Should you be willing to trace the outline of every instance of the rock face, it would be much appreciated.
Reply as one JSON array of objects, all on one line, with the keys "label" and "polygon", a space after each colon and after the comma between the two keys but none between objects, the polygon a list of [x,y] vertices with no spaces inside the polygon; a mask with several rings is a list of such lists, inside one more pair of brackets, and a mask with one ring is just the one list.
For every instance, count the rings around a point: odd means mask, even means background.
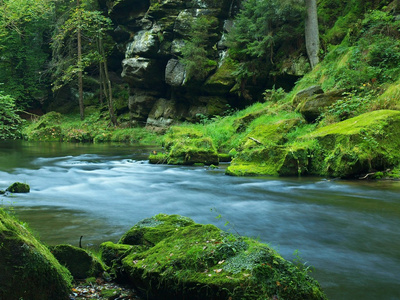
[{"label": "rock face", "polygon": [[69,299],[70,286],[72,278],[68,270],[62,267],[46,247],[36,240],[30,232],[22,225],[5,211],[0,209],[0,299],[15,300],[23,299],[38,300],[65,300]]},{"label": "rock face", "polygon": [[117,244],[106,242],[101,245],[102,255],[120,279],[130,282],[149,299],[208,299],[257,300],[266,299],[265,294],[270,299],[326,299],[317,282],[310,278],[305,270],[285,260],[277,253],[266,245],[250,238],[238,236],[224,232],[212,225],[201,225],[188,218],[176,215],[160,215],[140,221],[123,236]]},{"label": "rock face", "polygon": [[[118,47],[124,52],[125,58],[122,62],[122,77],[130,86],[129,108],[133,124],[142,125],[146,124],[152,127],[165,127],[177,120],[196,120],[198,115],[210,116],[220,114],[227,109],[227,104],[237,101],[237,95],[230,92],[235,83],[235,79],[228,71],[231,66],[225,62],[227,48],[224,33],[232,29],[232,21],[227,20],[232,16],[233,9],[238,6],[239,0],[129,0],[107,1],[98,1],[118,26],[113,33],[114,40],[118,42]],[[207,62],[212,66],[203,79],[188,75],[185,67],[179,59],[182,54],[182,49],[187,41],[193,38],[191,29],[198,19],[205,16],[212,21],[209,30],[212,36],[202,47],[212,53]]]}]

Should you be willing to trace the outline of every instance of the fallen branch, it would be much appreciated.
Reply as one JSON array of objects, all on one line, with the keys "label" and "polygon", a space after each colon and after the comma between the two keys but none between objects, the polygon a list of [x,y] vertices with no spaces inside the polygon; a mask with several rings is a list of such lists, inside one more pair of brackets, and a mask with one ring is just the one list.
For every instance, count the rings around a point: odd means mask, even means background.
[{"label": "fallen branch", "polygon": [[257,143],[258,144],[265,146],[264,145],[261,141],[260,141],[252,137],[249,137],[249,139],[250,139]]}]

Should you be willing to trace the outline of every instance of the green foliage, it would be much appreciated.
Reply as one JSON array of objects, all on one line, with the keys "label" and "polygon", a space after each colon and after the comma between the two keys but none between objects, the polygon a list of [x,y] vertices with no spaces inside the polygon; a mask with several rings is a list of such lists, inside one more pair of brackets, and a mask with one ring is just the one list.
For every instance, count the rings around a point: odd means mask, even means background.
[{"label": "green foliage", "polygon": [[9,139],[13,139],[20,138],[21,134],[20,132],[21,130],[22,121],[20,117],[16,113],[16,108],[15,99],[8,95],[4,94],[4,92],[0,91],[0,140]]},{"label": "green foliage", "polygon": [[[97,6],[93,1],[86,1],[78,7],[71,8],[68,14],[61,19],[61,23],[53,35],[51,46],[53,50],[53,55],[51,64],[53,76],[53,90],[57,90],[63,86],[69,83],[76,78],[79,71],[84,71],[86,68],[102,61],[103,58],[99,49],[99,40],[107,40],[106,31],[110,29],[111,25],[111,20],[103,15],[100,11],[96,10]],[[82,58],[80,62],[77,60],[76,53],[77,31],[81,30],[82,40]],[[105,44],[110,47],[110,41]]]},{"label": "green foliage", "polygon": [[47,87],[49,78],[45,72],[46,61],[49,56],[47,44],[47,36],[50,29],[53,13],[53,1],[39,0],[5,0],[0,2],[0,83],[4,83],[3,89],[8,94],[12,95],[16,100],[17,105],[24,107],[30,105],[36,101],[43,102],[47,95]]},{"label": "green foliage", "polygon": [[267,77],[271,71],[276,71],[275,64],[286,55],[289,49],[293,49],[298,47],[298,40],[301,40],[303,35],[303,13],[304,9],[303,5],[296,2],[287,1],[283,2],[274,0],[268,1],[248,0],[243,3],[243,8],[237,17],[235,22],[235,26],[232,31],[228,36],[228,40],[230,44],[230,54],[237,62],[235,74],[237,75],[239,80],[245,80],[257,76],[262,76]]},{"label": "green foliage", "polygon": [[204,80],[211,71],[216,68],[217,62],[211,58],[213,58],[213,52],[209,46],[210,42],[216,35],[213,31],[219,22],[215,17],[205,16],[202,16],[195,18],[191,26],[189,33],[190,38],[185,41],[185,45],[182,49],[182,57],[180,60],[185,66],[187,80],[193,79],[196,81]]}]

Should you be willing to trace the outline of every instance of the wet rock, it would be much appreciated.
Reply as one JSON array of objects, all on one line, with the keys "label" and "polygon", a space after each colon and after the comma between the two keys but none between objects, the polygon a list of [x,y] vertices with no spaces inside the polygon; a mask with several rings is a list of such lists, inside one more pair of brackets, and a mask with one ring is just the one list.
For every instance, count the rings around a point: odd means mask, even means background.
[{"label": "wet rock", "polygon": [[45,246],[40,243],[22,224],[4,210],[0,209],[0,299],[16,300],[20,299],[41,300],[68,300],[72,278],[68,270],[59,263]]},{"label": "wet rock", "polygon": [[29,193],[30,191],[30,186],[27,184],[19,182],[15,182],[5,190],[11,193]]}]

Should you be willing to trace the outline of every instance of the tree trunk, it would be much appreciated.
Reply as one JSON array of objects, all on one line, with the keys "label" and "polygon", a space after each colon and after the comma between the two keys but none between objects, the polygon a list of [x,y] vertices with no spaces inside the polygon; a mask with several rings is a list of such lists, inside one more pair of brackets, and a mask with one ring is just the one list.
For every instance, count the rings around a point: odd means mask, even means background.
[{"label": "tree trunk", "polygon": [[[99,38],[99,48],[102,59],[101,64],[102,62],[103,66],[102,70],[104,73],[103,80],[104,78],[104,83],[103,85],[107,101],[111,122],[114,126],[118,125],[116,116],[115,115],[113,106],[112,89],[111,82],[109,78],[108,71],[107,60],[105,54],[104,49],[101,38]],[[108,94],[107,92],[108,89]]]},{"label": "tree trunk", "polygon": [[318,56],[320,47],[319,38],[318,20],[317,9],[317,5],[316,0],[305,0],[305,2],[307,13],[305,21],[305,38],[307,53],[312,69],[318,64],[319,60]]},{"label": "tree trunk", "polygon": [[[82,47],[81,34],[81,30],[80,25],[81,27],[80,13],[79,15],[79,19],[77,33],[77,48],[78,60],[77,64],[79,69],[78,74],[78,80],[79,100],[80,114],[81,120],[84,120],[84,113],[83,92],[83,85],[82,56]],[[80,0],[77,0],[77,4],[78,10],[80,5]]]}]

